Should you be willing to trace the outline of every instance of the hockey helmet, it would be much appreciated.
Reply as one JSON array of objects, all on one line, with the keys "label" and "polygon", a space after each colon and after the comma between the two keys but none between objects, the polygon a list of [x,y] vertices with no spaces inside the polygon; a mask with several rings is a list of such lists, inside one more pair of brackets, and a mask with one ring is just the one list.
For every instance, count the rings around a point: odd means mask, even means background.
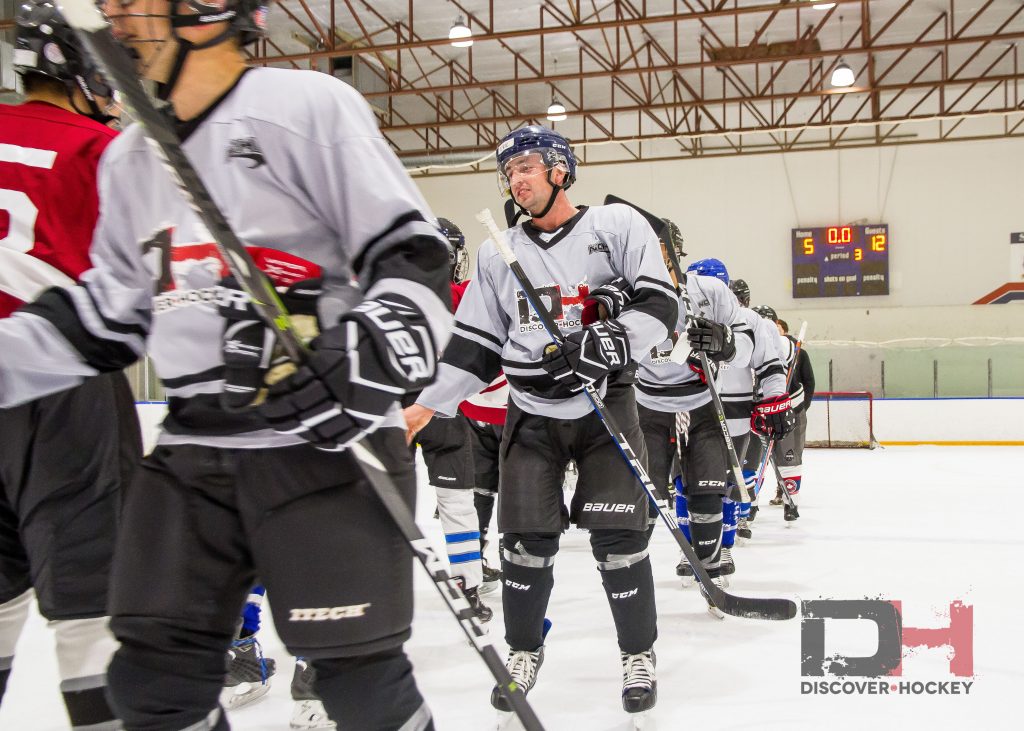
[{"label": "hockey helmet", "polygon": [[188,14],[172,13],[171,20],[173,28],[189,27],[230,21],[229,29],[225,35],[195,47],[202,48],[221,42],[225,36],[237,35],[241,46],[250,44],[263,36],[266,31],[268,4],[269,0],[180,0],[181,3],[196,11],[196,14]]},{"label": "hockey helmet", "polygon": [[742,279],[736,279],[730,284],[730,288],[742,306],[749,307],[750,299],[750,290],[748,284]]},{"label": "hockey helmet", "polygon": [[687,272],[693,272],[699,275],[714,277],[722,281],[724,284],[729,285],[730,281],[727,269],[722,261],[714,258],[707,258],[696,261],[687,268]]},{"label": "hockey helmet", "polygon": [[448,242],[450,269],[450,275],[453,282],[458,283],[463,282],[468,274],[469,258],[464,234],[458,226],[448,219],[440,217],[436,220],[438,228]]},{"label": "hockey helmet", "polygon": [[671,241],[665,244],[671,243],[675,252],[677,261],[681,261],[681,259],[687,255],[684,249],[684,240],[679,228],[674,222],[667,218],[661,218],[665,225],[665,230]]},{"label": "hockey helmet", "polygon": [[[575,181],[577,162],[567,139],[557,131],[538,125],[529,125],[508,133],[501,141],[496,149],[496,156],[499,191],[504,196],[511,195],[511,186],[509,177],[506,171],[509,163],[519,158],[532,153],[540,153],[547,172],[547,180],[557,189],[567,190]],[[551,170],[556,167],[561,167],[566,174],[564,181],[557,186],[551,179]]]},{"label": "hockey helmet", "polygon": [[760,316],[774,322],[778,319],[776,311],[772,307],[765,305],[760,305],[751,309]]},{"label": "hockey helmet", "polygon": [[95,96],[110,98],[114,95],[111,87],[105,82],[74,32],[61,15],[53,0],[21,0],[16,15],[16,37],[12,63],[20,75],[35,73],[62,82],[68,90],[69,96],[74,88],[80,89],[90,104],[91,113],[86,113],[89,117],[110,119],[102,114],[95,102]]}]

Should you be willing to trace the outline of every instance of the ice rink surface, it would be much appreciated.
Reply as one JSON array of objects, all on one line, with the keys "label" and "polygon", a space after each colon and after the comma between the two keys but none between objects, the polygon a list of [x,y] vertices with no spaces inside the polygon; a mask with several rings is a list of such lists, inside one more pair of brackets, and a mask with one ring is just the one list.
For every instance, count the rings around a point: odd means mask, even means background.
[{"label": "ice rink surface", "polygon": [[[1024,466],[1024,447],[893,447],[873,450],[807,450],[800,521],[787,528],[780,508],[766,505],[772,490],[767,486],[751,540],[733,551],[737,567],[730,591],[751,595],[781,595],[799,600],[881,598],[901,601],[905,627],[946,626],[949,603],[959,599],[974,609],[973,678],[950,676],[947,647],[923,650],[904,657],[902,677],[889,682],[968,681],[969,695],[808,695],[801,692],[801,678],[801,619],[775,623],[709,616],[696,588],[681,589],[673,571],[679,553],[668,531],[659,526],[652,543],[659,615],[658,667],[659,701],[647,729],[948,729],[1004,726],[1019,705],[1017,694],[1024,683],[1024,635],[1020,630],[1024,590],[1024,542],[1015,517]],[[585,533],[574,530],[565,535],[555,568],[555,587],[548,614],[553,623],[538,684],[529,697],[548,731],[617,731],[632,728],[620,705],[620,667],[611,618]],[[495,728],[495,715],[487,700],[493,683],[427,579],[418,569],[414,637],[407,647],[440,731],[479,731]],[[33,616],[19,644],[13,673],[0,714],[0,730],[55,731],[68,728],[59,693],[52,638],[41,618]],[[263,700],[230,714],[233,728],[253,731],[289,728],[291,664],[270,625],[262,633],[263,648],[280,664],[270,692]],[[877,646],[873,625],[865,621],[826,623],[826,650],[852,656],[872,656]],[[417,517],[429,536],[442,545],[430,489],[421,491]],[[497,611],[489,627],[504,658],[500,599],[493,593],[484,599]]]}]

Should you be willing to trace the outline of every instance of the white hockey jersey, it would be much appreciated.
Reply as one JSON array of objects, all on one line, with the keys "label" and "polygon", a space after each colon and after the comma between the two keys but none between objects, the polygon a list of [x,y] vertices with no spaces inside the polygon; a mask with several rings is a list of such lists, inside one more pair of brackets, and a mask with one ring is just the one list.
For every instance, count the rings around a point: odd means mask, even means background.
[{"label": "white hockey jersey", "polygon": [[[432,258],[432,248],[445,246],[424,200],[379,131],[369,106],[353,88],[328,75],[307,71],[261,68],[251,69],[201,117],[179,126],[184,150],[234,230],[275,284],[283,286],[312,277],[323,277],[325,294],[318,303],[322,321],[329,325],[362,297],[395,292],[415,301],[424,312],[438,348],[447,343],[451,320],[445,251]],[[77,384],[84,377],[126,366],[148,349],[167,391],[169,412],[159,442],[236,447],[278,446],[302,441],[271,431],[257,412],[227,413],[218,402],[223,383],[221,345],[224,324],[214,302],[227,269],[205,229],[136,125],[124,132],[107,149],[99,165],[100,213],[92,251],[95,267],[83,275],[79,286],[50,291],[0,326],[0,404],[8,406]],[[424,265],[435,258],[445,266]],[[362,291],[352,289],[353,277]]]},{"label": "white hockey jersey", "polygon": [[753,407],[755,382],[758,386],[759,398],[767,398],[782,395],[785,391],[785,379],[786,371],[778,351],[778,330],[773,323],[747,308],[739,307],[738,318],[748,326],[736,336],[736,354],[730,362],[722,364],[717,381],[731,437],[741,436],[750,431],[750,418]]},{"label": "white hockey jersey", "polygon": [[[686,337],[686,314],[681,304],[672,335],[652,349],[645,359],[639,361],[636,388],[637,402],[649,409],[664,412],[688,412],[709,402],[711,397],[707,387],[685,361],[676,362],[670,357],[677,339]],[[738,315],[740,308],[738,301],[726,285],[716,278],[688,273],[686,277],[686,288],[693,310],[690,314],[731,326],[737,343],[749,326]]]},{"label": "white hockey jersey", "polygon": [[[665,339],[670,325],[676,321],[678,306],[656,235],[645,219],[629,206],[616,204],[585,208],[553,233],[540,232],[528,221],[505,232],[510,246],[563,333],[582,330],[582,308],[590,291],[623,276],[633,291],[633,298],[617,319],[626,330],[634,359]],[[552,341],[493,242],[488,239],[478,252],[476,270],[456,314],[452,339],[442,357],[436,382],[422,392],[417,402],[444,415],[453,416],[460,401],[482,390],[502,369],[507,379],[512,400],[526,412],[557,418],[576,419],[593,409],[584,393],[574,394],[544,371],[540,363],[545,349]]]}]

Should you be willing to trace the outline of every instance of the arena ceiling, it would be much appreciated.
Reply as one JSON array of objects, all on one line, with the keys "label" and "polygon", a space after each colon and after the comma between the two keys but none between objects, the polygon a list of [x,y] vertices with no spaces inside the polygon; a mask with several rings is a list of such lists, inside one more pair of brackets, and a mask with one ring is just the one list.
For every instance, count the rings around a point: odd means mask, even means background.
[{"label": "arena ceiling", "polygon": [[[467,169],[487,156],[505,131],[530,122],[552,124],[571,139],[585,162],[616,162],[1024,135],[1020,42],[1024,37],[1024,0],[775,0],[533,0],[499,3],[483,0],[276,0],[270,9],[270,36],[252,51],[256,62],[273,66],[316,69],[338,75],[361,90],[377,112],[383,132],[409,167],[429,166],[432,173]],[[460,14],[474,31],[471,48],[452,48],[447,31]],[[837,90],[829,83],[833,69],[845,61],[857,78],[852,87]],[[567,120],[550,123],[544,117],[554,96],[567,108]]]}]

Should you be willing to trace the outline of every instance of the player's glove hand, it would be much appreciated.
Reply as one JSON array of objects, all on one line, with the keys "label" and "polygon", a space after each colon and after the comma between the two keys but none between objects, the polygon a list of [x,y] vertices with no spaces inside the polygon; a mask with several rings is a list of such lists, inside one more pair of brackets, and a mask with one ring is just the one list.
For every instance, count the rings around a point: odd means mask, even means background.
[{"label": "player's glove hand", "polygon": [[735,355],[735,343],[733,334],[729,326],[700,317],[695,317],[690,322],[687,329],[687,337],[691,348],[696,351],[703,351],[711,359],[718,361],[728,361]]},{"label": "player's glove hand", "polygon": [[[696,353],[691,353],[687,358],[687,364],[691,371],[698,375],[702,383],[707,384],[708,380],[708,376],[699,357]],[[712,380],[716,379],[719,369],[719,362],[709,357],[707,362],[710,370],[710,376]]]},{"label": "player's glove hand", "polygon": [[542,368],[556,379],[567,385],[572,393],[578,393],[587,385],[592,385],[611,372],[624,368],[630,361],[630,346],[625,329],[615,320],[594,322],[581,330],[567,336],[560,347],[552,347],[544,355],[541,362]]},{"label": "player's glove hand", "polygon": [[765,399],[755,403],[751,418],[751,427],[756,432],[777,439],[784,436],[795,427],[795,417],[790,396],[787,393],[779,396]]},{"label": "player's glove hand", "polygon": [[400,296],[390,294],[380,299],[366,300],[343,316],[337,325],[326,330],[311,344],[312,350],[306,362],[287,378],[271,386],[260,411],[276,431],[296,435],[329,452],[343,449],[378,428],[391,408],[406,392],[421,389],[431,381],[435,373],[437,354],[425,317],[412,301]]},{"label": "player's glove hand", "polygon": [[584,302],[582,317],[582,324],[585,326],[597,321],[618,318],[624,308],[632,298],[633,292],[631,287],[626,279],[621,276],[590,292]]},{"label": "player's glove hand", "polygon": [[[268,370],[284,356],[275,352],[275,333],[260,319],[247,294],[241,290],[233,276],[223,279],[218,295],[218,312],[225,321],[221,348],[224,365],[224,384],[220,399],[222,406],[229,411],[238,411],[249,407],[261,400]],[[296,324],[302,323],[309,328],[309,337],[315,335],[316,302],[322,291],[322,279],[316,278],[293,283],[286,291],[280,293],[282,301]]]}]

